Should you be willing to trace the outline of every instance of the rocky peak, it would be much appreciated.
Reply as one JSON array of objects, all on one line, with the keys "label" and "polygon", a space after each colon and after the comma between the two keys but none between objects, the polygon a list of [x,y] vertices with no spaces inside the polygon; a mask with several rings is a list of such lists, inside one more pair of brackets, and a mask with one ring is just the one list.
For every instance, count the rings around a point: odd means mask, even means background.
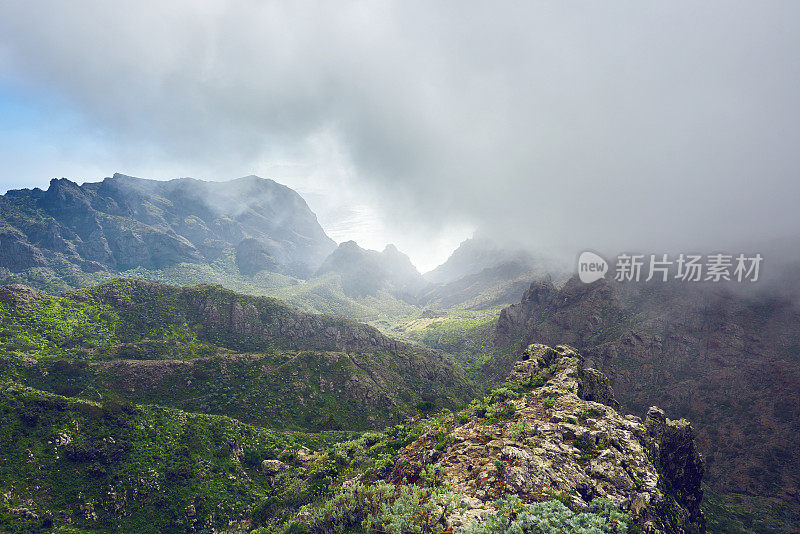
[{"label": "rocky peak", "polygon": [[90,200],[78,184],[65,178],[60,179],[52,179],[49,187],[42,199],[42,204],[44,208],[51,212],[59,213],[63,211],[87,211],[90,207]]},{"label": "rocky peak", "polygon": [[395,482],[414,483],[432,465],[439,466],[447,483],[465,496],[469,508],[450,517],[450,524],[456,532],[469,521],[484,517],[493,511],[495,499],[516,493],[525,504],[557,499],[575,509],[586,510],[593,499],[606,498],[619,506],[646,532],[705,532],[705,521],[700,509],[703,466],[696,451],[692,426],[684,420],[672,421],[658,408],[651,408],[645,421],[636,416],[620,414],[608,381],[602,373],[584,367],[584,358],[571,346],[529,345],[514,367],[504,388],[481,401],[473,402],[466,423],[463,414],[454,416],[448,439],[442,440],[443,428],[432,428],[403,451],[395,463],[391,478]]},{"label": "rocky peak", "polygon": [[431,271],[424,274],[425,279],[432,283],[450,283],[466,276],[477,274],[486,269],[490,269],[505,263],[516,263],[530,269],[538,263],[536,258],[530,253],[525,250],[511,247],[505,247],[485,236],[476,236],[462,242],[446,261]]},{"label": "rocky peak", "polygon": [[265,269],[301,277],[309,276],[335,247],[303,199],[294,191],[273,181],[251,176],[228,182],[209,182],[188,178],[165,181],[150,180],[115,174],[101,182],[78,184],[66,179],[52,180],[47,191],[35,190],[11,191],[0,198],[0,267],[19,273],[34,267],[46,267],[61,277],[67,262],[87,272],[101,270],[122,271],[137,267],[157,269],[178,263],[210,263],[237,253],[246,275]]}]

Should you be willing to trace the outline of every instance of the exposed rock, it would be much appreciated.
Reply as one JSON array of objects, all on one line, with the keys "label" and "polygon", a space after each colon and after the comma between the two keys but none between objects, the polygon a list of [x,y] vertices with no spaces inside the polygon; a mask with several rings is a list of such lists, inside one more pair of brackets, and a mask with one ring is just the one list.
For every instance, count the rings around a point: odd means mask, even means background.
[{"label": "exposed rock", "polygon": [[271,271],[275,271],[278,265],[265,244],[257,239],[249,238],[241,241],[236,248],[235,259],[238,268],[243,274],[252,275],[264,270]]},{"label": "exposed rock", "polygon": [[599,497],[607,498],[626,510],[640,527],[649,532],[705,532],[704,518],[699,508],[703,468],[694,446],[692,427],[685,421],[670,421],[659,411],[652,410],[646,421],[631,415],[622,415],[609,405],[586,399],[588,390],[613,405],[613,395],[604,387],[607,383],[599,372],[584,369],[583,358],[573,347],[530,345],[507,379],[525,385],[534,376],[548,376],[546,384],[519,398],[505,401],[512,409],[507,419],[494,422],[477,415],[451,431],[452,443],[440,446],[434,427],[400,453],[389,480],[396,483],[414,483],[427,465],[437,464],[443,469],[446,482],[469,497],[467,512],[450,517],[450,526],[458,528],[468,519],[485,517],[497,498],[515,493],[527,503],[559,498],[578,509],[585,509],[590,501]]},{"label": "exposed rock", "polygon": [[261,469],[264,474],[268,476],[273,476],[290,468],[288,465],[278,460],[263,460],[261,464]]},{"label": "exposed rock", "polygon": [[0,302],[16,306],[28,306],[41,297],[41,293],[34,289],[24,285],[18,284],[13,284],[1,287],[0,288]]},{"label": "exposed rock", "polygon": [[313,458],[313,454],[306,446],[301,446],[295,453],[295,459],[301,463],[305,463],[311,461]]},{"label": "exposed rock", "polygon": [[[796,301],[787,296],[798,284],[790,279],[780,293],[734,291],[724,285],[672,282],[653,284],[624,284],[604,279],[586,285],[574,277],[558,290],[547,279],[533,283],[521,302],[503,310],[498,321],[495,340],[498,347],[526,346],[529,342],[566,343],[580,347],[588,365],[600,370],[609,378],[617,399],[627,411],[643,415],[652,404],[691,420],[706,467],[705,482],[720,493],[772,499],[793,522],[800,522],[800,471],[793,467],[800,464],[800,360],[797,356],[800,314]],[[505,350],[487,364],[484,372],[499,382],[513,368],[512,350]]]},{"label": "exposed rock", "polygon": [[619,409],[619,404],[616,400],[609,379],[601,372],[591,368],[581,369],[581,382],[578,394],[583,399],[597,402]]}]

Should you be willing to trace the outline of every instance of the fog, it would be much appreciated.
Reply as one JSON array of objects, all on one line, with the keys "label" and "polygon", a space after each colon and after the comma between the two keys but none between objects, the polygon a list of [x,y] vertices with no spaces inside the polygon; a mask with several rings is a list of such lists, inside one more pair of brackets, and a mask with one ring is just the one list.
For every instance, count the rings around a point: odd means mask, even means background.
[{"label": "fog", "polygon": [[796,236],[800,221],[800,150],[800,5],[796,2],[293,2],[184,2],[49,2],[0,4],[0,96],[2,100],[0,189],[43,184],[55,176],[93,181],[116,172],[165,179],[188,176],[216,181],[256,173],[300,190],[337,242],[350,238],[376,248],[393,241],[424,270],[432,267],[473,231],[570,259],[583,249],[652,252],[728,249]]}]

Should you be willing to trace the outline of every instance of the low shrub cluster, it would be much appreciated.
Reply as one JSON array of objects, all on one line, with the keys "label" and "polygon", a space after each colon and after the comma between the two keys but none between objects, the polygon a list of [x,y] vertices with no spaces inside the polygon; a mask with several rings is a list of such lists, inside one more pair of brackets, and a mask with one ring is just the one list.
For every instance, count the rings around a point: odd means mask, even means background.
[{"label": "low shrub cluster", "polygon": [[300,515],[306,519],[301,523],[290,523],[283,532],[305,532],[311,534],[379,533],[386,534],[439,534],[446,529],[445,518],[460,505],[460,501],[454,493],[431,488],[412,485],[396,486],[382,482],[368,485],[355,483],[343,489],[332,498],[319,506],[307,506],[302,508]]},{"label": "low shrub cluster", "polygon": [[634,531],[630,518],[609,501],[605,499],[596,499],[590,503],[589,512],[574,512],[558,500],[524,505],[516,495],[496,502],[497,511],[489,516],[484,524],[472,524],[466,529],[465,534],[598,534],[613,533],[622,534]]}]

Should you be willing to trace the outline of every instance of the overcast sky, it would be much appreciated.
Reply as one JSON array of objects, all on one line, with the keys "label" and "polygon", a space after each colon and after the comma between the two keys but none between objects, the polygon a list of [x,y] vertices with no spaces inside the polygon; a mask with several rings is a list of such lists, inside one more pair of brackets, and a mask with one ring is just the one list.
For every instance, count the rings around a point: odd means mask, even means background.
[{"label": "overcast sky", "polygon": [[796,235],[800,216],[800,2],[671,1],[553,2],[147,2],[0,2],[0,190],[45,185],[53,176],[93,182],[115,172],[160,179],[188,176],[217,181],[255,173],[288,184],[303,194],[336,241],[353,239],[374,249],[394,241],[423,271],[444,259],[458,242],[477,230],[572,257],[585,248],[642,251],[718,249],[742,242]]}]

